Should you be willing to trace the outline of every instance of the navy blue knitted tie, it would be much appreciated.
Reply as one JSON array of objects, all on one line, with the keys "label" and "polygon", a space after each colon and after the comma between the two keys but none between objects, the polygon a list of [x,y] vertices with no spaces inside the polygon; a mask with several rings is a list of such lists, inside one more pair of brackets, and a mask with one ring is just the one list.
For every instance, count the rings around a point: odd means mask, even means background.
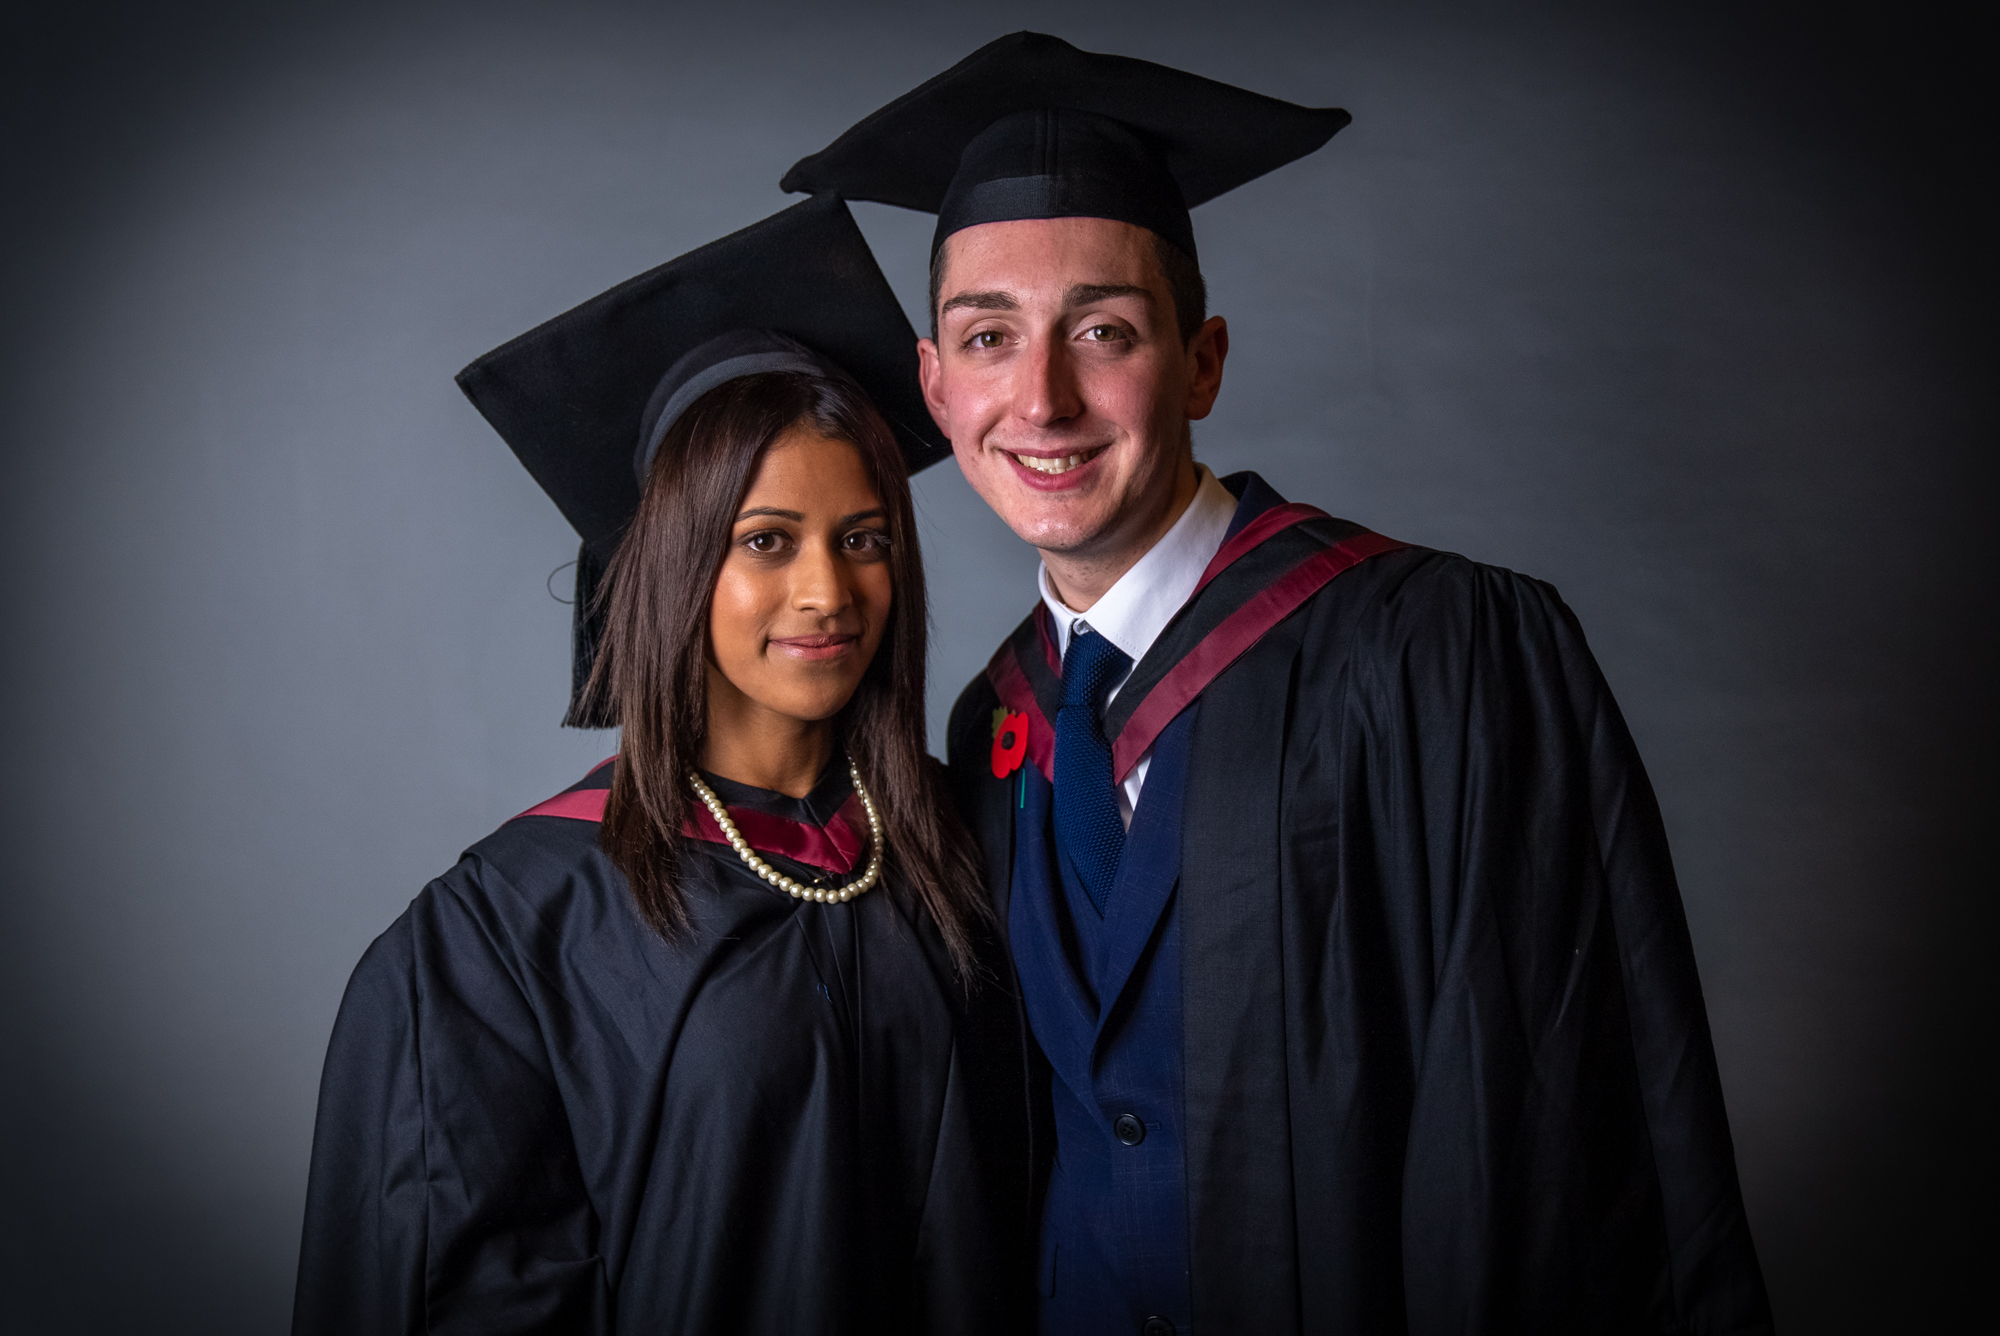
[{"label": "navy blue knitted tie", "polygon": [[1102,917],[1122,852],[1126,831],[1120,815],[1112,775],[1111,748],[1102,731],[1101,711],[1107,691],[1131,665],[1131,659],[1101,635],[1079,627],[1072,636],[1063,660],[1064,697],[1055,722],[1054,815],[1058,845],[1071,860],[1094,907]]}]

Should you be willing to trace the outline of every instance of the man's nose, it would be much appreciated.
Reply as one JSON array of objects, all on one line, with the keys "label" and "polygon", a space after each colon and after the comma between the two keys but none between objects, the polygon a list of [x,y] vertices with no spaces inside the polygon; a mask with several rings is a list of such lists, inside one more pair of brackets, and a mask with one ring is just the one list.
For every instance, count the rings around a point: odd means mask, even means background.
[{"label": "man's nose", "polygon": [[1049,428],[1081,414],[1082,404],[1075,376],[1075,367],[1061,338],[1037,338],[1031,341],[1023,356],[1017,363],[1014,390],[1014,412],[1019,419],[1036,428]]}]

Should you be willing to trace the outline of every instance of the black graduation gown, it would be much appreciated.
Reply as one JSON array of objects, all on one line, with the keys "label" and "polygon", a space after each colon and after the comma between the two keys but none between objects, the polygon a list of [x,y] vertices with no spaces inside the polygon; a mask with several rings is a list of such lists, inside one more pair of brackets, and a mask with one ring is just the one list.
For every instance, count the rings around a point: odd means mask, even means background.
[{"label": "black graduation gown", "polygon": [[[1574,617],[1548,585],[1446,553],[1375,548],[1270,628],[1200,692],[1187,771],[1179,884],[1187,1205],[1194,1330],[1198,1333],[1751,1333],[1768,1331],[1769,1312],[1743,1209],[1696,969],[1657,806],[1630,737]],[[996,678],[1024,672],[1054,718],[1032,617],[956,703],[950,728],[951,779],[984,849],[1000,924],[1007,925],[1018,778],[995,777]],[[1292,555],[1258,575],[1254,559],[1195,596],[1137,667],[1112,710],[1143,717],[1139,696],[1197,647],[1200,633],[1290,566]],[[1249,511],[1280,502],[1253,474],[1225,480]],[[1283,540],[1304,546],[1366,531],[1325,519]]]},{"label": "black graduation gown", "polygon": [[[1011,1008],[984,1041],[933,923],[891,885],[834,905],[800,902],[754,878],[727,846],[690,842],[683,883],[699,927],[688,942],[669,947],[637,918],[626,880],[597,848],[595,821],[529,813],[474,846],[371,946],[352,977],[332,1037],[320,1095],[294,1322],[295,1333],[712,1333],[1008,1332],[1020,1330],[1017,1239],[1027,1208],[1018,1032]],[[850,790],[842,762],[805,802],[716,781],[728,806],[823,827]],[[536,812],[601,807],[610,765]],[[846,881],[775,855],[769,861],[795,878]]]}]

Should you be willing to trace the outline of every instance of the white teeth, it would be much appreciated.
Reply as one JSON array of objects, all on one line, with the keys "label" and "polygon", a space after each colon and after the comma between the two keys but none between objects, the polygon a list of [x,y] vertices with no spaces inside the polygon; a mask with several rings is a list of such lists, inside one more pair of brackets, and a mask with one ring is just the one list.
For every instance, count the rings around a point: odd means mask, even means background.
[{"label": "white teeth", "polygon": [[1071,470],[1095,456],[1099,452],[1094,450],[1086,453],[1056,458],[1047,458],[1013,455],[1012,457],[1025,466],[1045,474],[1060,474]]}]

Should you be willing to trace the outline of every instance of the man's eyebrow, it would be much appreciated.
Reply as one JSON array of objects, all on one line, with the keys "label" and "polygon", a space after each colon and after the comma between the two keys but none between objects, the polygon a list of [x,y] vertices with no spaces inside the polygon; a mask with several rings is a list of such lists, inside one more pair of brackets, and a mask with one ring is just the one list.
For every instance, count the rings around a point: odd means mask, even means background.
[{"label": "man's eyebrow", "polygon": [[1065,294],[1064,305],[1067,310],[1115,298],[1136,297],[1150,304],[1154,300],[1152,292],[1144,287],[1127,284],[1078,284],[1069,288]]},{"label": "man's eyebrow", "polygon": [[982,291],[956,294],[941,304],[939,315],[961,308],[1010,311],[1020,309],[1018,301],[1010,294],[1000,291]]}]

